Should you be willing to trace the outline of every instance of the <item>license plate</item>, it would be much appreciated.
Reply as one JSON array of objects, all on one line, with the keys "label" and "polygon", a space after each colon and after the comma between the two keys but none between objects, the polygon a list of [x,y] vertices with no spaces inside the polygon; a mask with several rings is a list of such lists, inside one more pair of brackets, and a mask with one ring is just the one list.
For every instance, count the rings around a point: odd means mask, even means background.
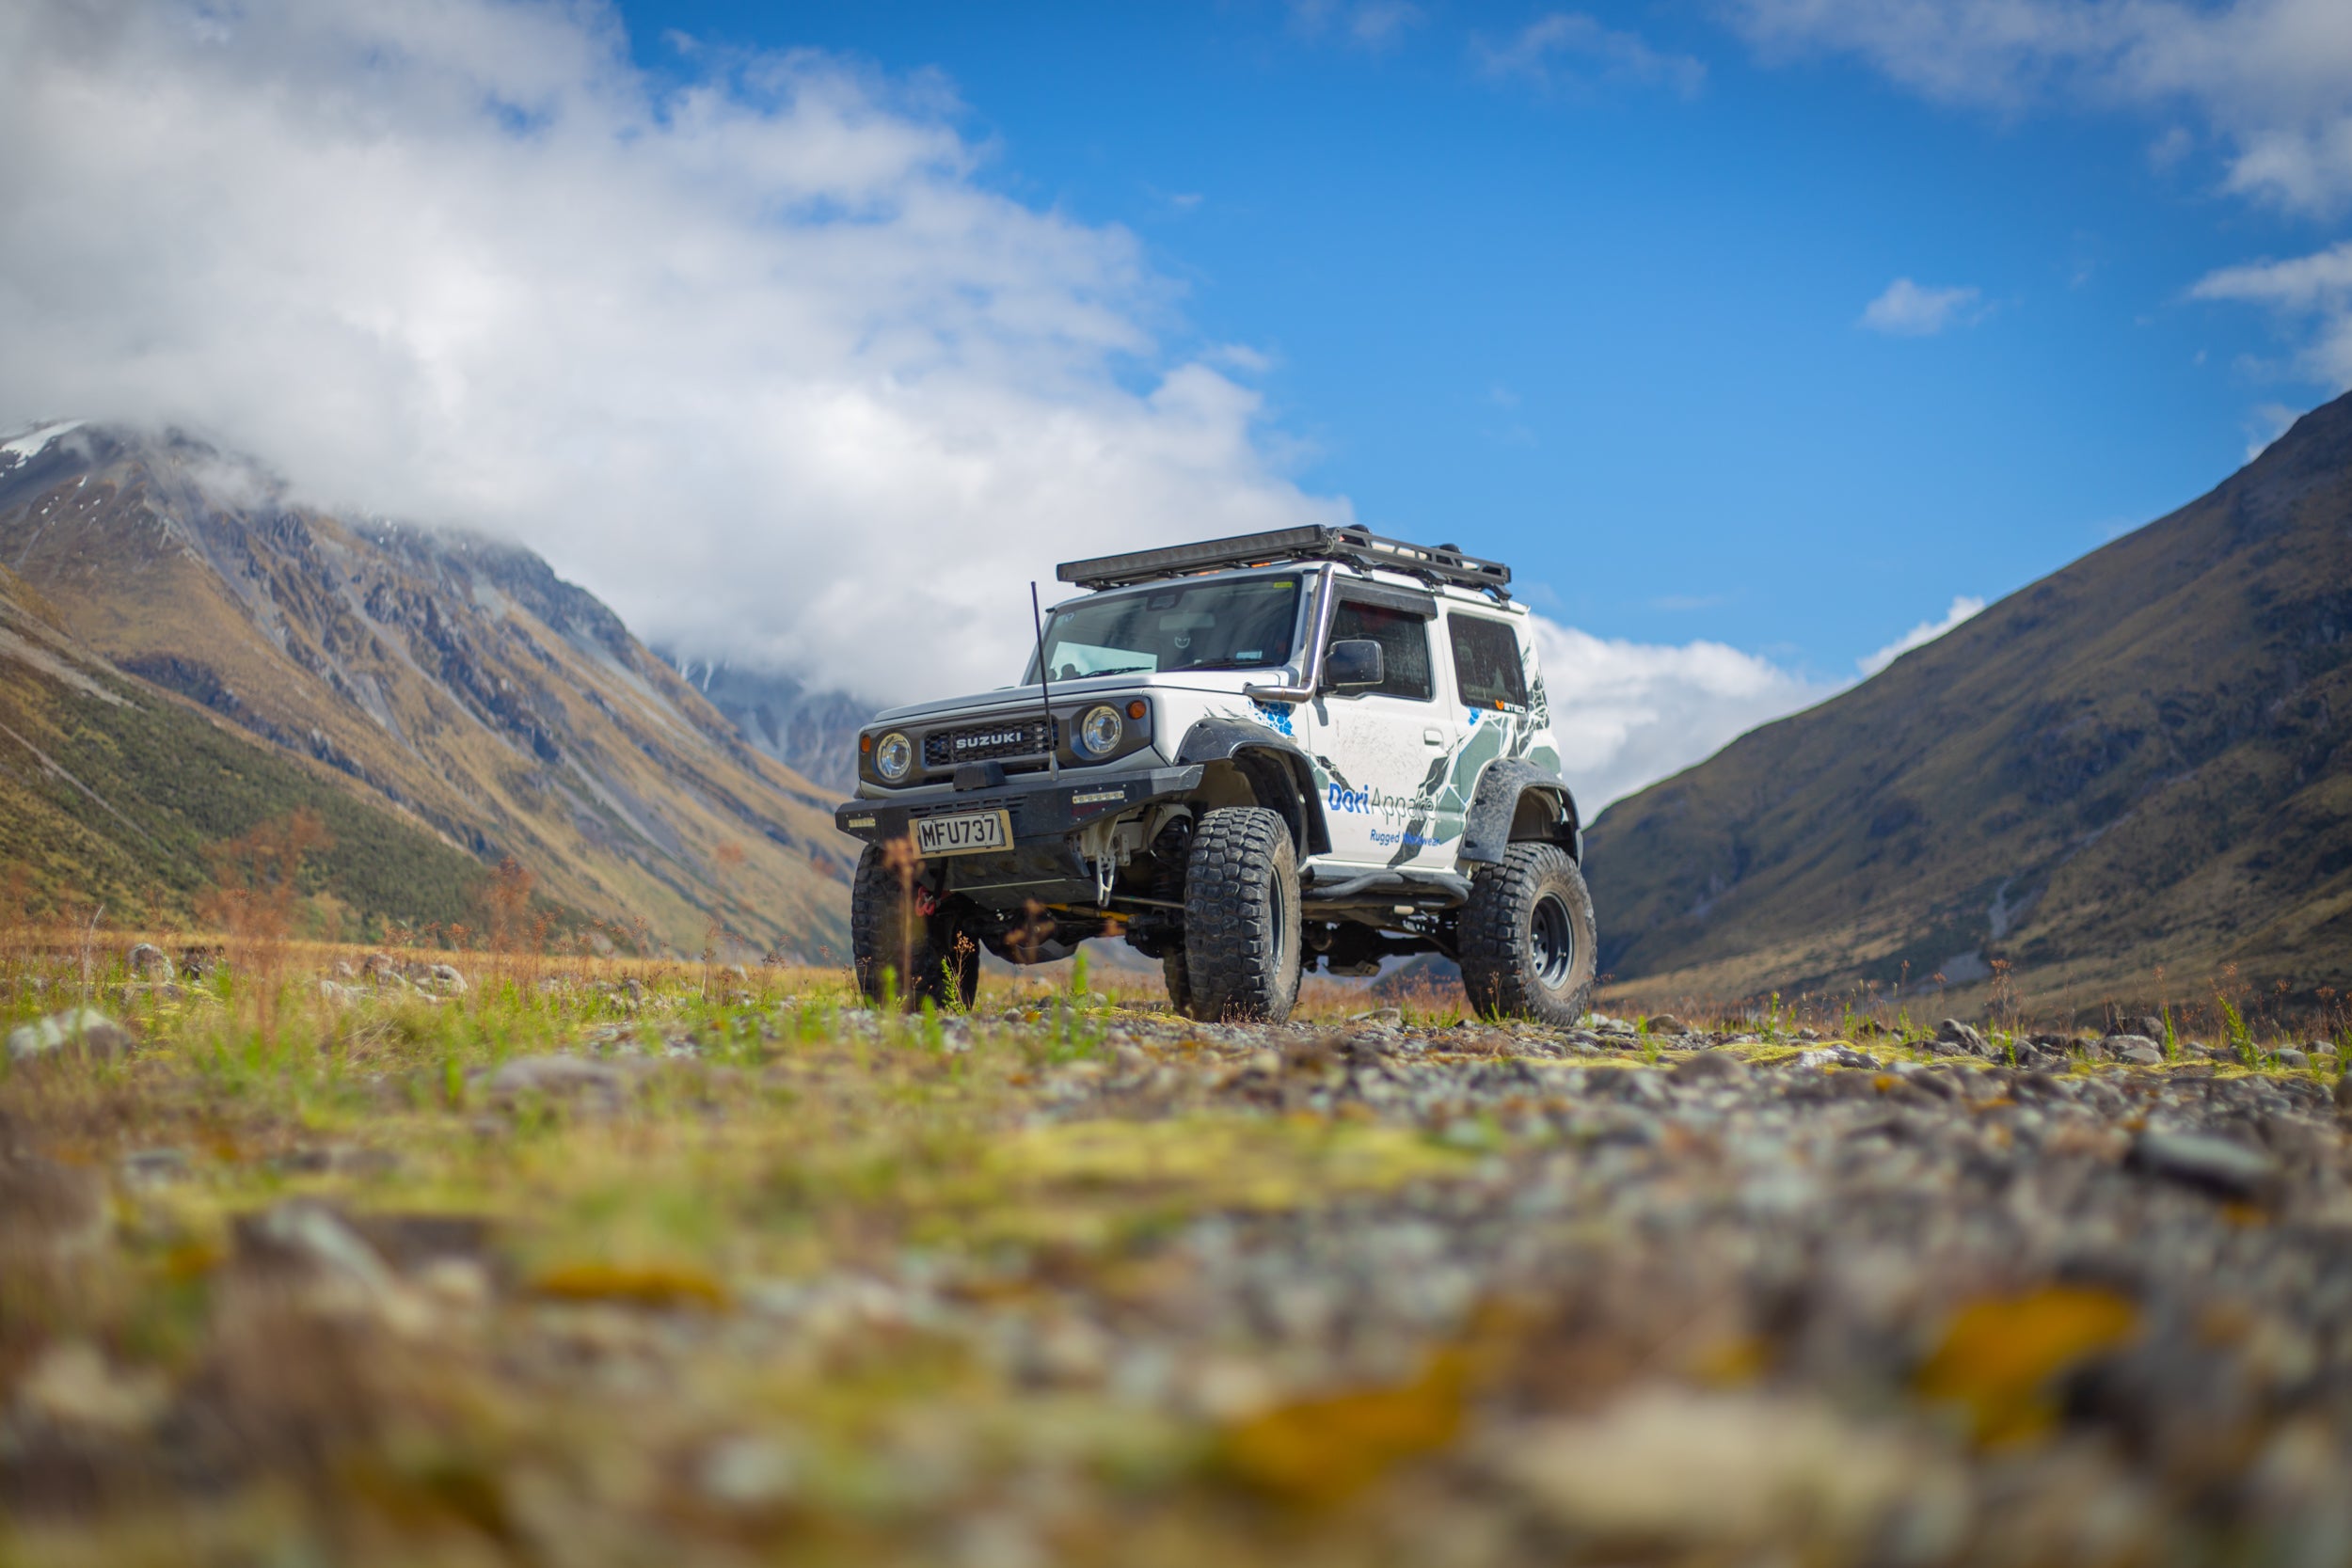
[{"label": "license plate", "polygon": [[926,858],[1010,848],[1009,814],[1003,810],[921,817],[914,822],[916,848]]}]

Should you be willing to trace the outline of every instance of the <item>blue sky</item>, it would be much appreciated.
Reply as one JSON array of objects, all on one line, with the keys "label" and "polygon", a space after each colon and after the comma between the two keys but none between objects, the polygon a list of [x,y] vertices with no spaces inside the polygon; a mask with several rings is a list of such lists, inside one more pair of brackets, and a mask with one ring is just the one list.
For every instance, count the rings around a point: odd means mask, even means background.
[{"label": "blue sky", "polygon": [[[1964,594],[1995,598],[2201,492],[2239,466],[2280,419],[2328,396],[2258,309],[2189,297],[2200,277],[2251,256],[2313,249],[2335,226],[2220,192],[2225,159],[2194,117],[2157,106],[1948,104],[1923,100],[1863,62],[1816,54],[1771,63],[1703,6],[1595,7],[1582,14],[1660,56],[1648,71],[1563,49],[1534,71],[1491,64],[1551,12],[1536,6],[1426,7],[1369,43],[1350,31],[1351,12],[1248,2],[1212,6],[735,5],[693,1],[628,8],[639,57],[657,71],[678,67],[675,32],[709,46],[828,49],[902,80],[934,72],[987,156],[982,178],[1021,201],[1132,229],[1168,284],[1163,350],[1238,345],[1267,356],[1251,372],[1305,488],[1348,496],[1363,519],[1414,538],[1449,538],[1512,561],[1535,602],[1604,637],[1717,637],[1830,677]],[[1897,279],[1979,293],[1936,334],[1895,337],[1861,325],[1865,308]]]},{"label": "blue sky", "polygon": [[1078,7],[537,0],[17,2],[0,26],[0,428],[76,416],[183,424],[276,466],[302,499],[518,538],[676,655],[767,668],[883,705],[1013,679],[1029,642],[1027,585],[1064,559],[1214,534],[1346,519],[1509,560],[1534,608],[1566,774],[1592,805],[1688,767],[1747,728],[1826,697],[1933,629],[2199,495],[2352,375],[2352,8],[2333,0],[1684,0],[1588,8],[1409,0],[1266,0]]}]

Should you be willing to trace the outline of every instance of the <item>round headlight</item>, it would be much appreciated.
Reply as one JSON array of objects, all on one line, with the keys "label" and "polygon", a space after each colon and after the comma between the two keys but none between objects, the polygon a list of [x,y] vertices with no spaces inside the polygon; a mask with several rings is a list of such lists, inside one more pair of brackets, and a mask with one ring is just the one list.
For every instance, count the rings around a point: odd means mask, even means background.
[{"label": "round headlight", "polygon": [[1076,736],[1077,749],[1085,754],[1099,757],[1108,755],[1118,745],[1123,734],[1124,721],[1117,708],[1104,705],[1089,709],[1081,718]]},{"label": "round headlight", "polygon": [[892,732],[882,738],[875,749],[874,764],[878,776],[886,782],[895,783],[904,778],[910,771],[914,758],[914,748],[908,737],[901,733]]}]

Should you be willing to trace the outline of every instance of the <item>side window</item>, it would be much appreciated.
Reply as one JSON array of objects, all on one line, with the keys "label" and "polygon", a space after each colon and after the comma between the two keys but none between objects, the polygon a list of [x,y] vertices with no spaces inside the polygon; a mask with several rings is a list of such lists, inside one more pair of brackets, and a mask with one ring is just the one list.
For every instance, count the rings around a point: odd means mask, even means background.
[{"label": "side window", "polygon": [[1426,623],[1419,616],[1407,611],[1342,599],[1333,616],[1329,641],[1372,640],[1382,645],[1384,680],[1378,688],[1366,689],[1381,694],[1425,702],[1435,695]]},{"label": "side window", "polygon": [[1448,617],[1459,697],[1465,705],[1476,708],[1524,707],[1527,703],[1527,689],[1517,635],[1508,624],[1451,613]]}]

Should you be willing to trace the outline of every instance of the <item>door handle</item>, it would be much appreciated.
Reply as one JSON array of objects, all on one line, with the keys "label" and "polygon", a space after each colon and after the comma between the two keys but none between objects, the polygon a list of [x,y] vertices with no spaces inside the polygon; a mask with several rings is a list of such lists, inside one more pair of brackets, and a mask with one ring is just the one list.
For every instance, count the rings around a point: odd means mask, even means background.
[{"label": "door handle", "polygon": [[1440,730],[1435,727],[1426,727],[1423,731],[1423,739],[1426,744],[1435,745],[1440,745],[1444,744],[1444,737]]}]

